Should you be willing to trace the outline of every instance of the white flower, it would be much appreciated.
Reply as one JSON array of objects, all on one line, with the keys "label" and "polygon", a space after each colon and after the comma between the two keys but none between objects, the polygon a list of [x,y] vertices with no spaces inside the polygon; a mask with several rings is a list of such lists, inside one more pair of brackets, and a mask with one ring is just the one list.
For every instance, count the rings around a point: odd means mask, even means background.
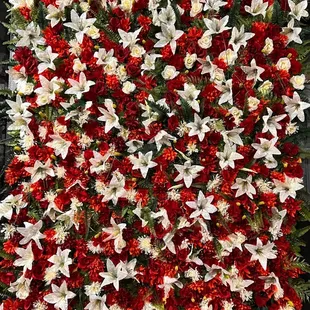
[{"label": "white flower", "polygon": [[306,0],[302,1],[297,4],[293,1],[292,0],[288,0],[288,4],[290,8],[291,11],[290,11],[289,15],[293,16],[293,18],[298,19],[296,20],[300,21],[302,17],[306,17],[305,18],[309,16],[309,14],[307,11],[308,1]]},{"label": "white flower", "polygon": [[[200,112],[200,109],[199,102],[197,99],[200,93],[200,90],[197,90],[194,84],[190,84],[186,83],[184,85],[184,91],[182,91],[178,90],[177,92],[183,100],[184,99],[196,112]],[[178,101],[177,104],[181,104],[182,103]]]},{"label": "white flower", "polygon": [[212,45],[212,37],[207,31],[203,33],[202,37],[198,40],[198,44],[201,48],[206,49],[210,48]]},{"label": "white flower", "polygon": [[138,158],[134,157],[136,156],[130,155],[129,158],[130,160],[133,165],[133,168],[131,169],[135,170],[139,169],[144,179],[145,178],[146,178],[149,168],[150,169],[158,165],[156,162],[152,161],[153,152],[151,151],[150,151],[144,155],[142,152],[140,152],[138,154]]},{"label": "white flower", "polygon": [[160,40],[154,45],[155,48],[159,47],[160,48],[165,46],[169,44],[171,48],[173,54],[175,54],[177,45],[176,42],[183,34],[184,32],[180,30],[176,30],[174,25],[171,25],[161,24],[161,32],[157,34],[156,32],[155,37]]},{"label": "white flower", "polygon": [[202,12],[203,6],[203,4],[199,1],[201,0],[191,0],[191,6],[190,15],[191,17],[195,17],[197,15]]},{"label": "white flower", "polygon": [[183,286],[182,282],[179,281],[178,278],[172,278],[164,275],[163,284],[158,285],[158,287],[164,289],[164,294],[166,299],[171,289],[173,289],[174,284],[175,285],[180,288],[184,287]]},{"label": "white flower", "polygon": [[173,136],[169,134],[164,130],[160,130],[156,135],[155,137],[151,139],[148,143],[150,144],[155,142],[158,152],[162,147],[164,145],[171,146],[171,141],[175,142],[177,139]]},{"label": "white flower", "polygon": [[241,138],[240,137],[240,132],[241,134],[244,130],[244,128],[235,128],[229,131],[221,131],[222,136],[225,143],[233,143],[239,145],[243,145],[243,142]]},{"label": "white flower", "polygon": [[176,21],[176,16],[174,11],[168,0],[168,6],[165,8],[161,8],[161,10],[158,16],[159,21],[162,23],[169,25],[174,25]]},{"label": "white flower", "polygon": [[223,61],[229,66],[234,64],[238,57],[238,56],[237,52],[229,48],[223,51],[219,54],[218,58]]},{"label": "white flower", "polygon": [[137,263],[137,259],[132,259],[131,261],[127,262],[128,261],[122,262],[121,260],[120,264],[121,264],[123,269],[127,274],[125,278],[126,279],[136,279],[135,276],[138,272],[135,271],[136,263]]},{"label": "white flower", "polygon": [[263,52],[266,56],[267,55],[271,54],[274,49],[274,47],[273,40],[271,38],[267,37],[265,40],[265,44],[262,50],[262,54]]},{"label": "white flower", "polygon": [[125,178],[122,174],[118,173],[114,173],[109,185],[105,187],[104,188],[101,193],[103,197],[102,201],[104,202],[112,200],[113,204],[116,205],[118,201],[119,198],[125,198],[127,193],[125,189]]},{"label": "white flower", "polygon": [[24,168],[27,172],[31,174],[31,182],[34,183],[40,180],[44,180],[48,175],[52,177],[56,176],[53,170],[50,166],[51,166],[51,161],[49,158],[45,164],[43,164],[37,160],[36,161],[34,165],[34,167],[28,167]]},{"label": "white flower", "polygon": [[193,179],[197,178],[199,174],[198,173],[205,169],[204,168],[203,166],[195,165],[192,166],[191,162],[189,161],[187,161],[183,164],[185,165],[181,165],[175,164],[174,166],[177,170],[179,173],[179,175],[173,180],[176,182],[183,180],[187,188],[189,188],[191,185],[193,181]]},{"label": "white flower", "polygon": [[304,110],[310,107],[310,103],[308,103],[301,101],[299,94],[296,92],[293,93],[293,98],[283,95],[282,97],[284,102],[285,102],[286,106],[285,108],[286,112],[288,112],[291,119],[292,121],[296,117],[302,122],[306,121],[305,120]]},{"label": "white flower", "polygon": [[303,74],[299,75],[298,75],[291,77],[290,82],[293,86],[294,88],[299,90],[303,90],[305,86],[304,87],[305,79],[305,75]]},{"label": "white flower", "polygon": [[295,42],[299,44],[302,44],[302,41],[299,35],[301,34],[302,28],[298,27],[294,27],[294,19],[291,19],[287,26],[282,28],[282,34],[285,34],[288,38],[287,44],[289,44],[291,42]]},{"label": "white flower", "polygon": [[273,158],[273,155],[280,155],[281,153],[275,146],[276,142],[277,144],[277,137],[275,137],[270,140],[265,139],[263,138],[259,138],[260,142],[261,143],[252,143],[252,146],[255,150],[256,148],[256,153],[255,153],[253,158],[258,159],[262,158],[271,159]]},{"label": "white flower", "polygon": [[201,216],[206,220],[211,220],[210,214],[214,213],[218,210],[217,209],[212,203],[214,197],[213,195],[206,197],[204,195],[202,191],[199,191],[198,198],[196,201],[192,201],[186,202],[186,205],[195,210],[192,214],[191,212],[190,218],[194,218],[194,219],[200,216]]},{"label": "white flower", "polygon": [[115,266],[111,260],[109,259],[108,258],[106,262],[107,272],[103,272],[99,273],[100,276],[104,278],[104,280],[101,285],[101,286],[105,286],[110,284],[114,284],[113,285],[118,292],[119,288],[119,282],[127,277],[127,272],[123,269],[123,265],[121,262],[119,263]]},{"label": "white flower", "polygon": [[289,70],[291,67],[291,63],[289,59],[290,58],[284,57],[282,58],[280,58],[276,64],[276,68],[279,70],[289,71]]},{"label": "white flower", "polygon": [[55,7],[54,5],[50,4],[47,7],[48,13],[45,18],[51,21],[51,26],[54,27],[61,21],[65,21],[66,20],[64,12],[64,6],[60,5],[59,7]]},{"label": "white flower", "polygon": [[134,153],[144,145],[143,141],[138,140],[134,139],[132,140],[131,140],[127,142],[126,141],[126,146],[128,146],[127,152],[128,151],[130,153]]},{"label": "white flower", "polygon": [[39,78],[41,86],[40,88],[35,89],[35,93],[39,95],[36,101],[36,103],[40,106],[46,105],[47,104],[51,102],[51,100],[55,100],[56,96],[56,93],[61,91],[62,90],[60,84],[61,80],[60,79],[59,81],[57,77],[52,78],[52,80],[48,80],[42,75],[40,75]]},{"label": "white flower", "polygon": [[256,60],[253,58],[250,64],[252,66],[241,66],[241,69],[245,72],[247,81],[248,80],[250,80],[254,79],[255,83],[257,80],[262,81],[262,80],[260,77],[260,75],[266,70],[256,65]]},{"label": "white flower", "polygon": [[75,10],[71,10],[71,22],[64,23],[64,26],[68,27],[76,31],[76,34],[75,34],[77,41],[81,44],[83,41],[84,34],[86,34],[91,26],[95,23],[96,19],[97,18],[93,18],[87,19],[87,13],[85,12],[79,16],[77,12]]},{"label": "white flower", "polygon": [[94,295],[92,295],[89,297],[89,301],[90,301],[84,309],[93,310],[109,310],[109,309],[106,305],[106,295],[103,295],[102,297]]},{"label": "white flower", "polygon": [[155,70],[155,63],[157,58],[161,58],[163,56],[159,54],[146,54],[144,59],[144,63],[141,65],[142,73],[143,75],[144,71],[148,71]]},{"label": "white flower", "polygon": [[268,115],[263,116],[262,118],[264,122],[264,126],[262,130],[263,134],[264,133],[269,131],[274,137],[277,137],[277,130],[281,129],[283,127],[278,123],[282,120],[287,116],[284,114],[272,116],[273,112],[269,107],[267,107],[267,111]]},{"label": "white flower", "polygon": [[[220,244],[221,244],[224,251],[227,251],[227,255],[228,254],[232,252],[234,248],[238,248],[241,251],[243,251],[242,246],[243,243],[245,242],[246,238],[241,232],[235,232],[237,233],[233,233],[227,236],[227,240],[219,240]],[[223,253],[222,254],[223,256]]]},{"label": "white flower", "polygon": [[87,69],[87,66],[84,62],[83,64],[79,58],[77,58],[73,60],[73,67],[72,67],[74,72],[77,73],[84,71]]},{"label": "white flower", "polygon": [[220,9],[220,7],[225,6],[227,3],[227,1],[215,0],[201,0],[202,3],[205,3],[204,7],[204,11],[214,11],[218,12]]},{"label": "white flower", "polygon": [[79,81],[74,80],[69,78],[68,80],[70,84],[72,87],[66,90],[65,93],[66,94],[72,94],[76,95],[77,99],[81,99],[83,93],[85,93],[89,91],[90,90],[90,86],[95,85],[95,82],[93,81],[87,81],[85,74],[82,71],[79,75]]},{"label": "white flower", "polygon": [[184,63],[186,68],[189,69],[193,68],[194,65],[197,59],[197,54],[193,53],[195,54],[186,53],[186,55],[184,59]]},{"label": "white flower", "polygon": [[45,39],[40,36],[40,32],[41,32],[39,25],[35,25],[33,21],[23,30],[24,29],[17,29],[16,31],[20,38],[20,39],[16,44],[17,47],[23,46],[30,47],[32,44],[32,48],[36,48],[38,44],[39,45],[44,45],[45,43]]},{"label": "white flower", "polygon": [[19,214],[20,210],[20,209],[25,208],[28,204],[28,203],[23,201],[23,195],[21,194],[15,195],[9,194],[5,199],[0,202],[0,219],[3,217],[7,218],[9,220],[11,219],[13,212],[14,207],[16,210],[16,214]]},{"label": "white flower", "polygon": [[218,84],[214,87],[220,91],[221,91],[220,100],[219,98],[218,104],[221,105],[226,102],[232,105],[233,103],[232,83],[232,79],[225,81],[225,84]]},{"label": "white flower", "polygon": [[279,198],[282,203],[289,197],[296,198],[296,192],[304,187],[301,183],[303,182],[303,180],[299,178],[294,178],[288,177],[285,173],[285,181],[283,182],[276,179],[273,180],[274,184],[275,184],[274,193],[278,194],[279,193],[280,194]]},{"label": "white flower", "polygon": [[237,189],[237,191],[235,195],[235,197],[238,197],[243,195],[246,194],[249,198],[253,199],[253,193],[254,195],[256,194],[256,190],[252,184],[252,177],[250,174],[246,179],[238,178],[236,179],[236,183],[233,185],[232,185],[231,189]]},{"label": "white flower", "polygon": [[161,208],[156,212],[153,212],[153,210],[150,214],[152,219],[158,219],[158,222],[162,225],[164,229],[168,229],[170,227],[171,223],[169,219],[168,214],[166,210],[167,209]]},{"label": "white flower", "polygon": [[26,249],[22,248],[16,248],[15,251],[20,257],[21,258],[16,259],[13,264],[15,266],[23,267],[23,273],[24,273],[28,270],[26,269],[32,270],[32,266],[34,259],[34,255],[32,251],[32,243],[29,243]]},{"label": "white flower", "polygon": [[38,58],[41,62],[38,66],[38,71],[39,75],[41,73],[47,69],[56,70],[55,63],[54,65],[54,60],[57,59],[58,55],[58,53],[54,53],[53,54],[52,49],[49,45],[45,50],[36,49],[35,51]]},{"label": "white flower", "polygon": [[109,234],[109,236],[103,240],[105,242],[110,240],[114,240],[114,246],[115,250],[117,253],[121,253],[123,248],[126,246],[126,242],[123,238],[122,234],[124,229],[126,228],[126,224],[124,223],[116,224],[115,220],[112,217],[110,221],[112,227],[104,228],[101,230],[105,233]]},{"label": "white flower", "polygon": [[265,19],[265,17],[267,10],[268,6],[268,2],[263,2],[263,0],[252,0],[251,2],[251,6],[245,5],[245,11],[249,13],[254,16],[262,15]]},{"label": "white flower", "polygon": [[105,123],[105,133],[107,133],[113,128],[115,128],[120,129],[119,118],[115,112],[114,106],[113,105],[113,101],[110,99],[105,99],[104,104],[106,108],[107,109],[101,108],[103,107],[98,107],[99,110],[103,115],[98,118],[99,121],[104,121]]},{"label": "white flower", "polygon": [[125,94],[129,94],[133,92],[136,88],[136,85],[135,84],[130,82],[131,81],[126,81],[123,85],[122,90]]},{"label": "white flower", "polygon": [[179,73],[174,66],[168,65],[166,65],[162,73],[161,72],[162,77],[166,80],[171,80],[175,78]]},{"label": "white flower", "polygon": [[231,27],[226,27],[227,24],[229,20],[229,16],[226,16],[221,19],[213,18],[212,19],[204,18],[204,22],[206,26],[208,29],[205,33],[208,35],[218,34],[221,33],[226,30],[231,29]]},{"label": "white flower", "polygon": [[235,168],[235,164],[234,162],[235,160],[239,160],[244,158],[243,155],[240,154],[236,152],[236,145],[234,145],[230,146],[229,144],[225,144],[223,152],[218,152],[217,151],[216,156],[220,159],[219,164],[222,169],[224,169],[229,166],[230,167],[233,169]]},{"label": "white flower", "polygon": [[58,134],[54,135],[50,135],[49,137],[52,139],[54,139],[50,142],[46,143],[47,146],[53,148],[56,156],[62,155],[60,156],[64,159],[65,159],[68,153],[69,148],[71,144],[71,142],[64,139]]},{"label": "white flower", "polygon": [[114,49],[110,49],[107,53],[106,49],[100,47],[98,51],[94,53],[94,57],[98,59],[96,63],[96,64],[101,65],[106,65],[111,58],[112,58],[114,53]]},{"label": "white flower", "polygon": [[134,32],[125,32],[124,30],[120,29],[118,29],[118,32],[121,38],[122,39],[118,42],[123,44],[123,48],[129,47],[131,49],[136,43],[139,39],[137,38],[142,28],[140,28]]},{"label": "white flower", "polygon": [[10,288],[9,286],[8,291],[12,293],[16,292],[16,297],[23,300],[27,298],[29,296],[30,290],[30,286],[32,279],[25,278],[25,277],[23,274],[21,277],[17,278],[16,282],[10,283]]},{"label": "white flower", "polygon": [[235,52],[238,52],[241,46],[245,47],[247,45],[247,41],[251,39],[251,38],[255,36],[255,34],[250,32],[245,32],[244,27],[244,25],[242,25],[239,32],[238,28],[234,27],[233,27],[230,40],[229,39],[229,44],[231,44]]},{"label": "white flower", "polygon": [[62,250],[58,246],[56,254],[52,256],[48,259],[48,261],[54,264],[53,267],[55,270],[59,271],[64,275],[67,277],[70,277],[69,269],[69,265],[73,264],[72,263],[72,259],[70,258],[69,257],[69,253],[72,251],[69,249]]},{"label": "white flower", "polygon": [[191,122],[186,125],[188,127],[191,129],[189,133],[188,134],[189,136],[193,136],[198,135],[199,141],[203,141],[204,138],[206,133],[210,131],[210,129],[207,125],[207,124],[210,120],[209,116],[202,119],[200,117],[196,112],[194,115],[194,122]]},{"label": "white flower", "polygon": [[21,234],[23,237],[19,242],[19,244],[23,245],[27,244],[30,240],[33,240],[36,244],[38,248],[42,250],[42,246],[40,242],[40,239],[44,239],[46,236],[40,232],[41,227],[42,229],[43,223],[40,219],[37,223],[33,224],[26,222],[24,222],[25,227],[17,227],[17,232]]},{"label": "white flower", "polygon": [[279,280],[279,278],[273,273],[275,272],[271,272],[268,276],[259,276],[260,279],[264,281],[265,281],[264,288],[264,290],[268,290],[273,284],[276,288],[276,291],[274,295],[275,296],[275,300],[279,300],[278,299],[283,297],[284,293],[284,291],[281,286]]},{"label": "white flower", "polygon": [[233,292],[240,292],[245,291],[245,289],[249,286],[255,282],[251,280],[245,280],[239,276],[236,277],[232,277],[226,280],[230,287],[230,290]]},{"label": "white flower", "polygon": [[278,239],[278,237],[282,235],[281,231],[281,227],[285,216],[286,216],[287,212],[287,210],[285,209],[281,211],[278,210],[278,208],[274,207],[272,209],[272,216],[270,220],[270,224],[269,231],[272,235],[274,240]]},{"label": "white flower", "polygon": [[256,245],[248,244],[244,244],[245,248],[252,254],[251,261],[256,260],[258,260],[261,265],[265,271],[267,268],[267,260],[269,259],[273,259],[277,258],[277,251],[273,249],[275,246],[275,244],[270,242],[270,241],[265,245],[264,246],[262,242],[258,237]]},{"label": "white flower", "polygon": [[90,168],[90,172],[92,173],[96,173],[98,174],[102,172],[107,172],[110,168],[110,164],[107,162],[111,155],[108,151],[105,155],[101,155],[99,152],[93,151],[94,157],[89,160],[91,164]]},{"label": "white flower", "polygon": [[54,304],[55,309],[67,310],[68,308],[68,300],[73,298],[77,295],[76,294],[68,290],[66,281],[63,281],[60,287],[54,284],[52,284],[52,293],[49,294],[45,296],[44,297],[43,299],[47,302],[51,304]]}]

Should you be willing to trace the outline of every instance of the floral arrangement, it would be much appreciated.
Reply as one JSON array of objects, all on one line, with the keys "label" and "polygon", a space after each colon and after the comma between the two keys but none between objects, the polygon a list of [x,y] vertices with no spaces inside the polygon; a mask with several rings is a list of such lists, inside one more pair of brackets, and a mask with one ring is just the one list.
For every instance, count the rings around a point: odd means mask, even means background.
[{"label": "floral arrangement", "polygon": [[9,131],[15,142],[15,154],[6,171],[5,181],[12,187],[10,194],[0,203],[1,230],[0,279],[3,300],[0,309],[47,310],[51,309],[128,310],[176,309],[193,310],[240,310],[261,309],[286,310],[301,309],[309,284],[299,278],[310,267],[299,258],[300,236],[309,229],[297,230],[295,224],[301,217],[310,219],[310,214],[297,194],[303,189],[300,150],[290,139],[305,118],[305,111],[310,105],[301,96],[305,81],[298,46],[302,44],[302,18],[308,17],[307,2],[248,0],[242,1],[200,0],[104,0],[100,1],[68,0],[9,0],[13,54],[9,74],[17,88],[7,102],[10,108],[7,112],[11,120]]}]

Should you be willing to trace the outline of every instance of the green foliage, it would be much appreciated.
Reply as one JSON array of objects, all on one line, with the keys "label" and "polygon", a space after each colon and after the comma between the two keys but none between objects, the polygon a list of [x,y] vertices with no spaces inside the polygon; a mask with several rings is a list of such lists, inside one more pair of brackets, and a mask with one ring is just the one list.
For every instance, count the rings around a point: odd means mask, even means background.
[{"label": "green foliage", "polygon": [[182,98],[180,98],[181,106],[182,110],[182,114],[185,121],[188,122],[192,121],[193,119],[192,107],[191,107],[187,101]]},{"label": "green foliage", "polygon": [[301,279],[295,279],[291,281],[291,284],[292,286],[303,302],[309,302],[310,300],[310,281],[306,281],[300,278]]},{"label": "green foliage", "polygon": [[283,21],[283,12],[282,12],[280,4],[278,0],[275,0],[272,7],[273,8],[271,22],[278,25],[282,25]]},{"label": "green foliage", "polygon": [[233,7],[230,9],[229,14],[229,20],[228,24],[230,27],[237,26],[235,25],[239,22],[237,18],[238,18],[240,14],[239,15],[240,10],[241,0],[235,0],[237,1],[233,1]]},{"label": "green foliage", "polygon": [[104,10],[100,10],[96,15],[97,20],[96,21],[94,25],[98,28],[102,30],[103,30],[110,40],[115,42],[119,42],[121,38],[120,38],[119,34],[111,30],[108,25],[109,24],[108,15],[106,11]]}]

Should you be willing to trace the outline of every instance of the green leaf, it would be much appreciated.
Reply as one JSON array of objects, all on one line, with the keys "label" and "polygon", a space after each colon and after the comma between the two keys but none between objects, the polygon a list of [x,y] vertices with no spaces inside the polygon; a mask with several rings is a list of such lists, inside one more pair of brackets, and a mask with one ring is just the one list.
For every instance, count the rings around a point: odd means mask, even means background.
[{"label": "green leaf", "polygon": [[301,229],[300,229],[296,232],[298,237],[300,237],[307,233],[310,229],[310,225],[305,227]]}]

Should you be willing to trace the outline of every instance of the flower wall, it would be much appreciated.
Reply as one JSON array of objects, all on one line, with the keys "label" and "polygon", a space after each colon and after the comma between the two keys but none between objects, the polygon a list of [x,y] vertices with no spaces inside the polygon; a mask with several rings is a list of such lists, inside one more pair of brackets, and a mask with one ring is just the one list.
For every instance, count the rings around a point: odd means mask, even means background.
[{"label": "flower wall", "polygon": [[127,310],[177,309],[192,310],[240,310],[261,309],[286,310],[301,309],[304,284],[299,278],[308,265],[298,258],[301,232],[294,228],[304,202],[296,196],[303,187],[300,152],[290,139],[298,130],[298,122],[305,120],[305,111],[310,105],[302,97],[305,80],[297,47],[302,44],[302,19],[308,17],[307,2],[280,1],[162,0],[81,1],[73,0],[10,0],[11,25],[13,56],[8,74],[17,85],[13,96],[8,99],[10,123],[9,130],[15,142],[15,154],[6,172],[6,181],[13,189],[0,205],[2,251],[0,278],[3,295],[2,309],[21,309],[44,310],[54,309]]}]

